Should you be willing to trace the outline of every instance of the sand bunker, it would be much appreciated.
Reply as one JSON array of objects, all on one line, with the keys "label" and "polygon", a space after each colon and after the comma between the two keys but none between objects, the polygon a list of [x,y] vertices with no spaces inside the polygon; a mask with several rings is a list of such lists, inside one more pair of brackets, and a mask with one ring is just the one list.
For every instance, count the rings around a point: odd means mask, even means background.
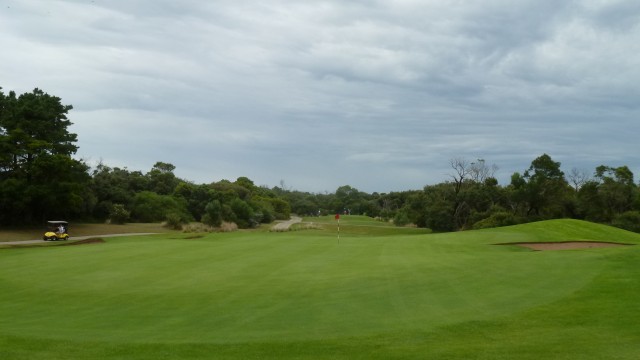
[{"label": "sand bunker", "polygon": [[586,249],[611,247],[630,246],[634,244],[628,244],[609,242],[578,241],[569,241],[565,242],[530,242],[510,243],[496,244],[499,245],[515,245],[525,247],[537,251],[564,250]]}]

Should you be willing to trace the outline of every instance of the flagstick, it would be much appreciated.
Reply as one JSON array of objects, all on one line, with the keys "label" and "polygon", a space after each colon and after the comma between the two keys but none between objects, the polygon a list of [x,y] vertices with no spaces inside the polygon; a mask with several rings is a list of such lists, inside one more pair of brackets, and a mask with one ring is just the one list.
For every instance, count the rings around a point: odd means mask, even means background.
[{"label": "flagstick", "polygon": [[338,242],[339,244],[340,236],[340,219],[338,218]]}]

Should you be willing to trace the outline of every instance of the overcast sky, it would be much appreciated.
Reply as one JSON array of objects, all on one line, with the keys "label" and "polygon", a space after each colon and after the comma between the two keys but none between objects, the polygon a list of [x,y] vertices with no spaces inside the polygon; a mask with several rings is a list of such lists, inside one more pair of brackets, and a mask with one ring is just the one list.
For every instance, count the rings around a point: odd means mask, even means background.
[{"label": "overcast sky", "polygon": [[512,173],[526,171],[532,160],[546,152],[568,173],[573,167],[592,173],[597,165],[629,166],[638,178],[640,167],[640,0],[476,0],[355,0],[349,1],[223,0],[213,1],[179,0],[0,0],[0,87],[22,93],[37,87],[75,107],[70,115],[80,148],[76,156],[93,165],[98,163],[148,172],[157,160],[176,165],[176,175],[199,184],[247,176],[258,185],[279,186],[282,179],[287,187],[303,191],[330,192],[345,184],[370,193],[415,189],[449,179],[451,158],[482,159],[499,167],[497,178],[506,186]]}]

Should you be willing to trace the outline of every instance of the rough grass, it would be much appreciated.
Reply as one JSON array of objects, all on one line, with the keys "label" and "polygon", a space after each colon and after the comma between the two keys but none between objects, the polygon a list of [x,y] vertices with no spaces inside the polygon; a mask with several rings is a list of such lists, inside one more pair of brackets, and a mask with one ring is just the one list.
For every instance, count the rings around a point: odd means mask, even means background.
[{"label": "rough grass", "polygon": [[106,243],[94,246],[0,249],[0,359],[59,359],[76,358],[109,359],[443,359],[636,359],[640,351],[640,309],[636,303],[640,290],[640,247],[553,252],[533,252],[515,246],[490,246],[496,242],[589,240],[640,243],[640,235],[604,226],[571,220],[552,221],[504,228],[448,234],[430,234],[373,223],[367,227],[367,219],[340,219],[345,231],[338,240],[330,221],[325,221],[325,230],[282,233],[244,232],[210,234],[187,240],[189,233],[106,239]]},{"label": "rough grass", "polygon": [[201,223],[191,223],[183,226],[182,231],[186,233],[202,233],[225,232],[231,232],[239,230],[237,224],[228,222],[224,222],[218,227],[214,227]]}]

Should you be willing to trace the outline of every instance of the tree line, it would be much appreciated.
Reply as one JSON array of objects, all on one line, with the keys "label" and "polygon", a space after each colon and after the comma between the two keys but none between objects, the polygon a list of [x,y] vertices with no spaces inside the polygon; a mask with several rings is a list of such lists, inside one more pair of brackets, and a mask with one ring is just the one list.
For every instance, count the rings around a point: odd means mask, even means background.
[{"label": "tree line", "polygon": [[87,221],[138,222],[151,222],[166,221],[177,226],[192,221],[201,221],[216,228],[224,221],[234,223],[243,229],[280,219],[289,219],[290,205],[268,188],[256,186],[249,178],[241,177],[232,182],[225,180],[199,185],[174,176],[175,165],[159,161],[147,173],[99,164],[92,170],[85,162],[72,158],[77,150],[77,135],[69,132],[68,112],[74,107],[62,104],[60,97],[52,96],[38,89],[19,95],[12,91],[6,94],[0,90],[0,225],[38,224],[51,219],[75,219]]},{"label": "tree line", "polygon": [[397,226],[413,225],[441,232],[488,228],[559,218],[572,218],[607,224],[640,233],[640,191],[628,166],[599,166],[591,173],[585,170],[572,169],[567,175],[562,171],[560,162],[556,162],[546,153],[531,161],[531,165],[522,172],[514,172],[507,186],[501,186],[494,176],[498,166],[490,165],[483,159],[472,161],[460,158],[450,160],[451,170],[450,179],[441,183],[426,186],[421,190],[367,194],[349,186],[340,187],[334,194],[312,194],[285,190],[282,195],[291,205],[292,212],[311,215],[320,208],[320,213],[343,212],[366,215],[394,222]]},{"label": "tree line", "polygon": [[94,168],[72,157],[77,151],[77,135],[69,132],[70,120],[66,117],[73,106],[62,104],[61,99],[37,89],[19,96],[15,92],[3,93],[0,87],[0,225],[36,224],[51,219],[122,222],[149,222],[166,221],[177,226],[190,221],[199,221],[217,228],[224,222],[236,223],[240,228],[249,228],[278,219],[287,219],[292,212],[306,217],[338,213],[365,215],[393,222],[399,226],[413,225],[439,231],[453,231],[510,225],[533,221],[557,218],[574,218],[609,224],[634,231],[640,231],[640,194],[632,172],[627,166],[599,166],[591,172],[573,169],[565,175],[560,164],[545,153],[533,160],[529,167],[513,174],[508,185],[500,185],[494,176],[498,166],[488,164],[484,159],[468,160],[462,158],[450,159],[451,172],[448,180],[416,190],[368,194],[348,185],[341,186],[332,193],[312,193],[288,189],[283,182],[276,187],[258,186],[248,177],[239,177],[235,181],[223,180],[206,184],[197,184],[175,176],[175,165],[159,161],[147,172],[99,164]]}]

